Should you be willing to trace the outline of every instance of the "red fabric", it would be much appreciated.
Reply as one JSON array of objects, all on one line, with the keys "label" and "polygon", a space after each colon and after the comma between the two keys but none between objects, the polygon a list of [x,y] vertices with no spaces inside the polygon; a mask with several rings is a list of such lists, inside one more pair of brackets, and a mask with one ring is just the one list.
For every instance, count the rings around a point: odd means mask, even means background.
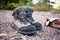
[{"label": "red fabric", "polygon": [[53,22],[55,23],[53,24],[60,25],[60,21],[58,20]]}]

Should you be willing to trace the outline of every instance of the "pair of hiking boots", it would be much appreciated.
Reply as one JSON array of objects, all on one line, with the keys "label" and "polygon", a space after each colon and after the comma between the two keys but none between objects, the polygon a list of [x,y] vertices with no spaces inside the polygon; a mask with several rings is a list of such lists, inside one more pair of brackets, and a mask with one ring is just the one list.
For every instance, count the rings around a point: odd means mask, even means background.
[{"label": "pair of hiking boots", "polygon": [[[18,32],[22,34],[30,35],[30,34],[35,34],[37,30],[41,30],[42,25],[39,22],[35,22],[32,16],[32,13],[33,13],[33,8],[27,7],[25,8],[25,7],[20,7],[14,10],[14,12],[13,12],[12,16],[14,16],[15,18],[19,19],[18,23],[17,21],[14,23],[15,26],[12,26],[14,29],[16,29]],[[15,16],[17,14],[17,16]],[[20,21],[20,23],[19,22]],[[20,25],[21,24],[21,25]]]}]

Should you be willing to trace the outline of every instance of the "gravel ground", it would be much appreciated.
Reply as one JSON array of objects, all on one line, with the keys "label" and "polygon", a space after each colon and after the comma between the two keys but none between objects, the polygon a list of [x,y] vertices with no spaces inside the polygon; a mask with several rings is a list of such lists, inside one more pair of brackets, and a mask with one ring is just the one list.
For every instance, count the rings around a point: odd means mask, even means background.
[{"label": "gravel ground", "polygon": [[1,40],[5,39],[8,40],[60,40],[60,30],[53,28],[44,26],[44,23],[47,17],[48,18],[54,17],[52,18],[56,17],[60,17],[60,14],[52,14],[48,12],[39,12],[35,11],[33,14],[33,19],[34,17],[35,21],[40,22],[42,25],[42,29],[39,33],[38,31],[37,34],[33,36],[22,35],[22,34],[16,32],[16,30],[14,30],[11,26],[11,24],[14,20],[13,16],[12,18],[12,13],[13,11],[4,10],[0,10],[0,30],[7,34],[7,36],[5,37],[2,38],[4,39],[0,39]]}]

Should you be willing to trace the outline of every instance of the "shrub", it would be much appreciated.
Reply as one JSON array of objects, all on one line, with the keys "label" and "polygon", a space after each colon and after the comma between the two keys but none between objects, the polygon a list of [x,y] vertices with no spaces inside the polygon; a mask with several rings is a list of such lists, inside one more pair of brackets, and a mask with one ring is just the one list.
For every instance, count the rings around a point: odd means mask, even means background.
[{"label": "shrub", "polygon": [[44,5],[40,6],[38,5],[33,7],[36,9],[34,10],[39,11],[49,11],[50,9],[50,8]]},{"label": "shrub", "polygon": [[13,10],[14,8],[18,7],[19,4],[16,3],[12,3],[8,5],[6,9],[9,10]]},{"label": "shrub", "polygon": [[1,10],[4,9],[5,5],[0,5],[0,8]]}]

